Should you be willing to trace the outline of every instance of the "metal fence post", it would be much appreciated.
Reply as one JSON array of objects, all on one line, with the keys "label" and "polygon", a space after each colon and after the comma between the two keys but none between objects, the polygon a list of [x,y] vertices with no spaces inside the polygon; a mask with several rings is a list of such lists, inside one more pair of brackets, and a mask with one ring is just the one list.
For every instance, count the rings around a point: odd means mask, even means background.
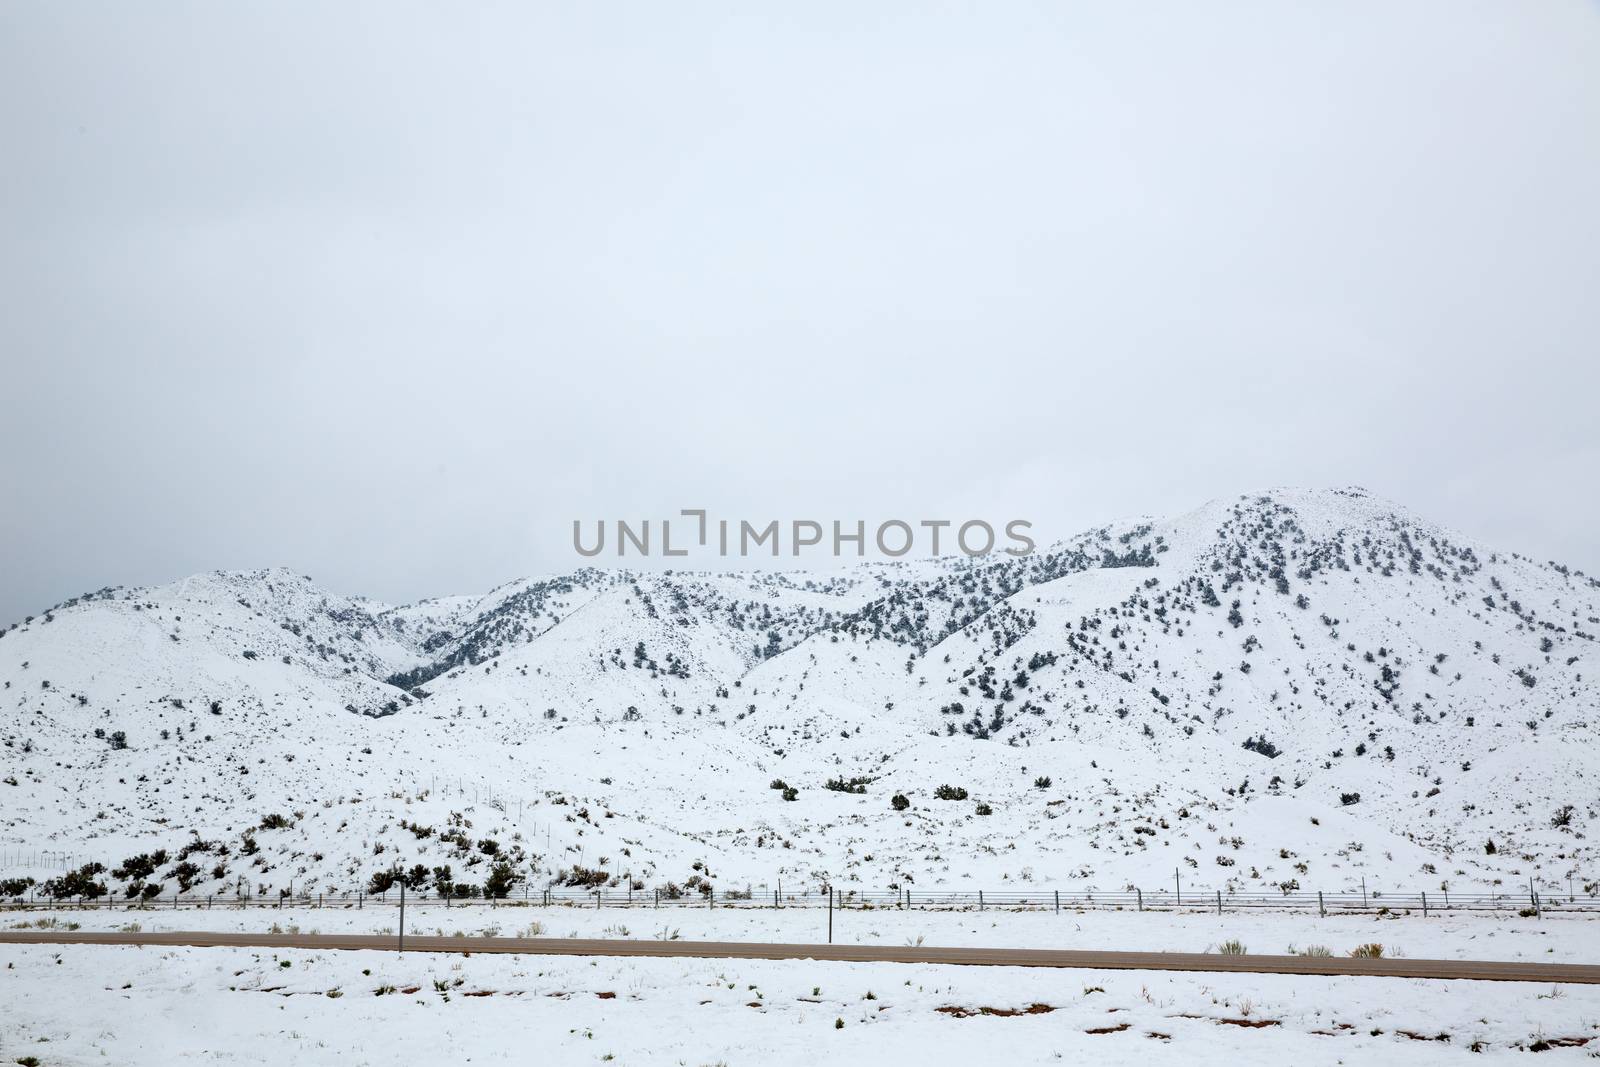
[{"label": "metal fence post", "polygon": [[[1138,900],[1138,911],[1142,913],[1143,912],[1142,889],[1136,888],[1136,892]],[[1058,911],[1059,909],[1059,903],[1058,905]]]},{"label": "metal fence post", "polygon": [[1219,916],[1222,914],[1222,902],[1220,893],[1220,889],[1216,891],[1217,912]]},{"label": "metal fence post", "polygon": [[1323,896],[1323,892],[1319,890],[1318,892],[1319,910],[1320,917],[1326,917],[1326,910]]},{"label": "metal fence post", "polygon": [[978,898],[980,906],[980,911],[983,911],[985,907],[983,891],[979,889],[978,894]]},{"label": "metal fence post", "polygon": [[1054,909],[1056,914],[1059,914],[1060,910],[1060,897],[1059,890],[1054,890]]},{"label": "metal fence post", "polygon": [[1423,914],[1424,918],[1428,917],[1428,907],[1426,893],[1422,891],[1421,896],[1421,901]]}]

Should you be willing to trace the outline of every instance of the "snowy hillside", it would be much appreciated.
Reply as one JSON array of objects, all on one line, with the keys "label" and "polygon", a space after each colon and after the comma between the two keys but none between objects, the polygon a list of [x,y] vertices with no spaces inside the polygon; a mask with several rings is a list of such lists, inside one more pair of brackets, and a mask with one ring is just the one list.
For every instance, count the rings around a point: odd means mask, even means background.
[{"label": "snowy hillside", "polygon": [[754,885],[994,888],[1031,882],[1082,891],[1171,884],[1249,892],[1379,887],[1470,892],[1539,882],[1600,892],[1588,834],[1596,815],[1595,666],[1600,584],[1578,572],[1479,545],[1358,491],[1275,491],[1211,503],[1183,517],[1108,525],[1027,556],[870,565],[838,573],[644,574],[586,569],[400,608],[333,594],[285,570],[203,575],[155,588],[102,590],[38,614],[0,635],[0,855],[0,877],[57,878],[64,863],[104,862],[111,891],[353,890],[397,867],[420,885],[595,884],[724,892]]}]

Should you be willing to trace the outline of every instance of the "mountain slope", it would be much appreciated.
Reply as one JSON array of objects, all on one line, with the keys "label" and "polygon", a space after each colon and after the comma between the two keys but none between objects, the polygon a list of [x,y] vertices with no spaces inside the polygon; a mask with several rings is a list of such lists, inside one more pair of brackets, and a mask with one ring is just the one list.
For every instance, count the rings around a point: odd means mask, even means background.
[{"label": "mountain slope", "polygon": [[[452,878],[479,885],[500,856],[534,884],[602,881],[640,886],[816,884],[996,886],[1023,880],[1102,889],[1171,882],[1241,891],[1369,885],[1463,891],[1541,881],[1597,886],[1587,833],[1596,811],[1591,726],[1600,585],[1580,573],[1489,549],[1357,490],[1281,490],[1210,503],[1182,517],[1107,525],[1025,557],[865,565],[834,575],[573,572],[401,608],[333,595],[286,571],[207,575],[152,589],[100,591],[9,629],[0,643],[6,717],[0,754],[0,852],[49,850],[107,863],[163,847],[167,861],[111,879],[117,892],[144,883],[220,892],[239,886],[351,889],[395,865],[452,866]],[[966,801],[935,798],[943,784],[968,790]],[[172,873],[186,844],[195,869]]]}]

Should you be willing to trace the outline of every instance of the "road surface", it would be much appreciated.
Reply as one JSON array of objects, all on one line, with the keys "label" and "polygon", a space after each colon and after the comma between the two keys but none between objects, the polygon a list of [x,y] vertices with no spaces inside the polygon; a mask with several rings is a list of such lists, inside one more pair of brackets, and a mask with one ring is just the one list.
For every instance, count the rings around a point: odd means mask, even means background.
[{"label": "road surface", "polygon": [[[514,953],[544,955],[801,960],[1102,969],[1363,976],[1600,984],[1600,965],[1502,961],[1355,958],[1038,949],[638,940],[614,939],[463,937],[417,935],[404,937],[403,951],[461,953]],[[0,930],[0,945],[17,944],[228,947],[279,949],[394,951],[402,946],[394,935],[228,933],[189,931],[160,932]]]}]

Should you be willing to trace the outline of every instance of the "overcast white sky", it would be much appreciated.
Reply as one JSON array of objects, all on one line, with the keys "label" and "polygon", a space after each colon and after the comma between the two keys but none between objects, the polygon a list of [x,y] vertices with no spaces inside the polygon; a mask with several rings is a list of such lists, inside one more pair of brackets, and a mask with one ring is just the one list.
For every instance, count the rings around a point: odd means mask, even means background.
[{"label": "overcast white sky", "polygon": [[480,589],[522,573],[570,569],[572,518],[651,517],[698,505],[733,518],[1030,517],[1042,541],[1130,513],[1166,514],[1264,485],[1361,485],[1491,543],[1600,572],[1600,195],[1600,6],[1581,2],[784,4],[63,4],[26,0],[0,5],[0,613],[7,622],[89,588],[167,580],[201,570],[286,564],[338,590],[397,600]]}]

